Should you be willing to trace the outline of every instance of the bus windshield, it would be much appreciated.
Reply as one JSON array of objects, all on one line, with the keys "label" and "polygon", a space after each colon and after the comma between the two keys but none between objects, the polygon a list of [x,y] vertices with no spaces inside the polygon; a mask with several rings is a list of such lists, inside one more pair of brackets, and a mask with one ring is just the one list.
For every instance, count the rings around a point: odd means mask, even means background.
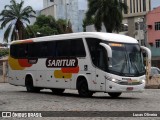
[{"label": "bus windshield", "polygon": [[145,68],[143,62],[143,58],[140,47],[138,44],[121,44],[113,43],[109,43],[110,46],[112,50],[112,67],[109,67],[109,71],[112,73],[117,74],[123,76],[136,76],[134,77],[139,76],[145,74]]}]

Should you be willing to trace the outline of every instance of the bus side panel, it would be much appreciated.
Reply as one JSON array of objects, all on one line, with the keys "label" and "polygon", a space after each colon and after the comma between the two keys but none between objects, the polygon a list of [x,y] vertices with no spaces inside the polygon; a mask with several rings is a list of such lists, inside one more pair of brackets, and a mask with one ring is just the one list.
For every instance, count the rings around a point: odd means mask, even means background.
[{"label": "bus side panel", "polygon": [[9,83],[14,85],[25,86],[25,71],[21,71],[21,72],[18,70],[9,70],[9,74],[8,81]]}]

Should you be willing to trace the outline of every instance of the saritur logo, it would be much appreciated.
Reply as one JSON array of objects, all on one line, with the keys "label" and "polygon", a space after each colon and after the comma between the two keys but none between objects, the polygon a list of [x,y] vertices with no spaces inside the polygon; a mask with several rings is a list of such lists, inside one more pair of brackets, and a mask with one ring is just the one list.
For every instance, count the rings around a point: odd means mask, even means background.
[{"label": "saritur logo", "polygon": [[71,57],[73,58],[48,58],[46,61],[46,67],[50,68],[54,68],[69,67],[77,67],[78,66],[78,62],[77,58]]}]

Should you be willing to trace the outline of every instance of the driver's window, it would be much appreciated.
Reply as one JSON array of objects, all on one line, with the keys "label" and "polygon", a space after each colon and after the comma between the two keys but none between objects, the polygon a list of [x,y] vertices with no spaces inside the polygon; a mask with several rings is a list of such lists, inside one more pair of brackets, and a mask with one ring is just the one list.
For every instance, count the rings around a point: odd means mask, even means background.
[{"label": "driver's window", "polygon": [[90,53],[92,61],[94,65],[102,70],[106,71],[108,67],[107,54],[107,53],[104,47],[103,47],[98,44],[102,41],[100,39],[92,38],[86,38],[86,39]]}]

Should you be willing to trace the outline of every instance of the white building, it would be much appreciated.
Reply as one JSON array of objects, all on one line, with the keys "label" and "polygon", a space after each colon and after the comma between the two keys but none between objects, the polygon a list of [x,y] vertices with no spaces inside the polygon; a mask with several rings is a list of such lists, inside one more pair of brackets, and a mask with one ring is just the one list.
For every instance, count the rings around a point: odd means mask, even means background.
[{"label": "white building", "polygon": [[41,9],[41,14],[47,15],[51,15],[55,17],[57,19],[61,19],[59,18],[63,19],[70,20],[70,21],[72,25],[73,32],[79,32],[83,31],[82,25],[85,14],[85,12],[87,8],[87,3],[86,1],[88,0],[43,0],[44,9],[42,11]]}]

